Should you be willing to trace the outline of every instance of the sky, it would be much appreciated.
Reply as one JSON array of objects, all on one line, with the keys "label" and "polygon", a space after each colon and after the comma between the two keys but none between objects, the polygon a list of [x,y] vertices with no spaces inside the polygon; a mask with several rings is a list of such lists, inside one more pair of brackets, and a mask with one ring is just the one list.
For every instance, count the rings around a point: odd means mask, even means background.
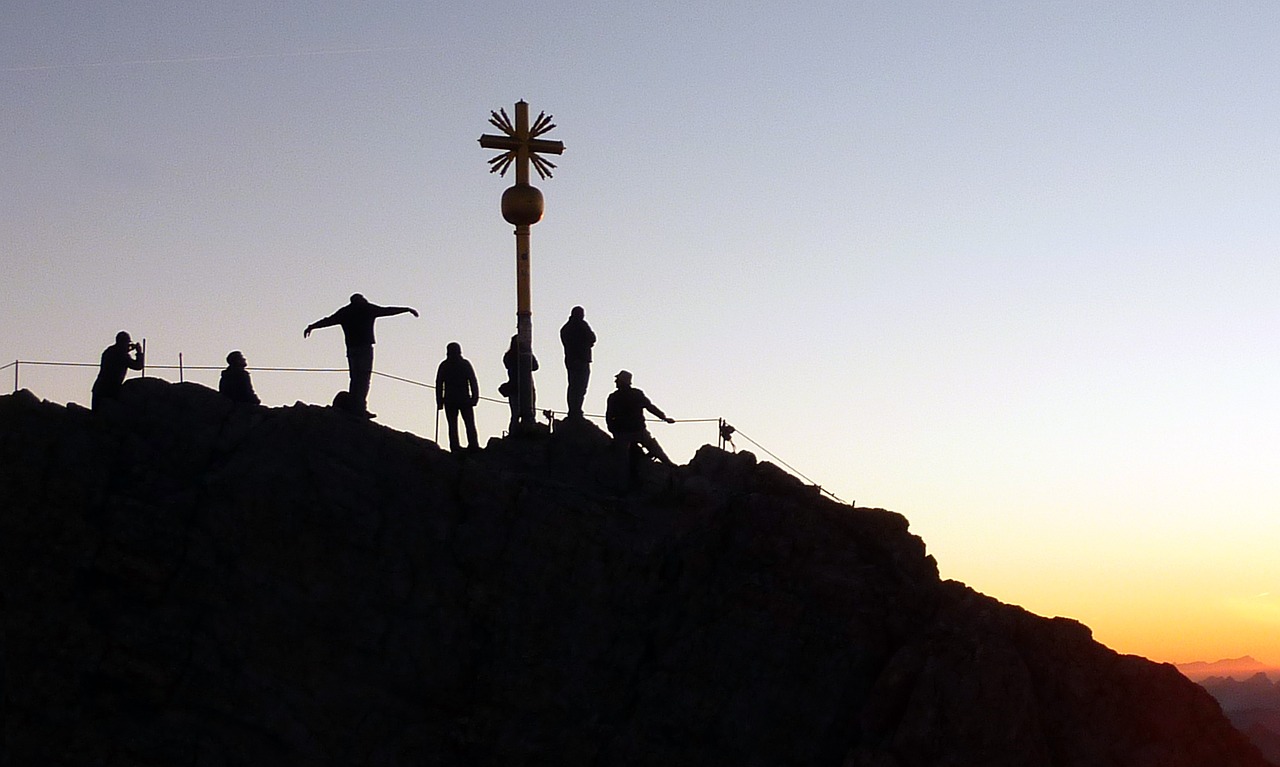
[{"label": "sky", "polygon": [[[8,0],[0,27],[0,361],[94,362],[120,329],[147,340],[149,373],[212,384],[227,352],[243,349],[264,404],[328,403],[346,375],[263,370],[345,366],[340,330],[301,331],[360,292],[376,303],[420,310],[378,321],[377,372],[429,383],[449,341],[459,341],[491,398],[504,376],[500,357],[515,327],[515,242],[498,202],[512,178],[488,173],[488,113],[522,100],[552,115],[566,150],[545,182],[546,217],[531,230],[533,325],[539,408],[564,409],[565,376],[556,330],[578,304],[599,337],[586,411],[599,414],[619,368],[679,423],[651,428],[678,463],[717,438],[713,418],[738,427],[737,447],[781,460],[844,501],[903,513],[948,577],[1043,615],[1077,618],[1113,649],[1173,663],[1250,655],[1280,665],[1280,429],[1277,295],[1280,291],[1280,5],[1263,2],[728,2],[387,3]],[[369,398],[379,423],[435,439],[437,422],[430,389],[379,375]],[[54,402],[88,403],[93,368],[17,365],[18,385]],[[483,402],[477,415],[483,440],[506,427],[506,405]]]}]

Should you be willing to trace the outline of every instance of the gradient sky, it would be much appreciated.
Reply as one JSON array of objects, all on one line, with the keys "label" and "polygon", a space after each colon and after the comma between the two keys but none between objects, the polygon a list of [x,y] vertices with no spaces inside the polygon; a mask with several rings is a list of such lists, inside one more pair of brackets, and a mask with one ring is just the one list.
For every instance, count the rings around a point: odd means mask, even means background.
[{"label": "gradient sky", "polygon": [[[600,336],[587,410],[599,414],[619,367],[674,418],[721,418],[844,500],[904,513],[948,577],[1041,614],[1076,617],[1114,649],[1174,662],[1248,655],[1280,664],[1280,357],[1280,259],[1280,6],[1267,2],[755,2],[587,3],[191,2],[8,0],[0,33],[0,241],[7,276],[0,283],[0,360],[94,361],[120,328],[147,339],[150,365],[219,365],[228,350],[242,348],[252,367],[343,367],[340,331],[301,332],[359,290],[375,303],[416,306],[422,313],[378,322],[377,370],[430,381],[449,341],[460,341],[490,397],[503,377],[500,356],[515,326],[514,239],[497,206],[506,180],[487,173],[488,112],[522,99],[553,114],[566,149],[544,190],[548,213],[532,234],[534,332],[540,407],[564,408],[564,375],[556,331],[577,303]],[[370,405],[387,425],[433,438],[436,417],[428,389],[375,377]],[[265,404],[327,403],[346,375],[255,372]],[[93,370],[21,366],[21,385],[52,401],[87,403]],[[713,424],[654,425],[653,432],[679,462],[716,437]],[[479,411],[482,437],[502,431],[506,406],[488,403]],[[216,371],[187,376],[214,385]]]}]

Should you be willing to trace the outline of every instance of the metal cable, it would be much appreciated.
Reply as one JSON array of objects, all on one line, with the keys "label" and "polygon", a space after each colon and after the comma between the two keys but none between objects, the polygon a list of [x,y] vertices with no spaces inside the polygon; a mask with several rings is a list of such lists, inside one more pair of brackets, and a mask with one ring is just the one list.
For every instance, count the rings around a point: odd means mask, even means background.
[{"label": "metal cable", "polygon": [[[794,475],[840,503],[846,503],[833,493],[827,490],[740,430],[735,429],[733,433],[748,441]],[[15,360],[0,367],[0,371],[21,365],[73,367],[98,367],[96,363]],[[266,372],[307,372],[338,373],[349,372],[346,368],[255,367],[251,370]],[[222,370],[224,366],[170,365],[148,365],[148,369],[171,370]],[[435,385],[375,370],[373,374],[400,382],[434,390]],[[688,418],[674,419],[671,423],[722,423],[723,418]],[[479,395],[478,400],[506,404],[507,400]],[[547,410],[541,411],[552,418],[558,415],[568,415],[567,411]],[[603,420],[606,416],[598,414],[584,414],[585,418]],[[656,422],[660,419],[645,418],[646,422]],[[438,418],[437,414],[437,442],[438,438]]]}]

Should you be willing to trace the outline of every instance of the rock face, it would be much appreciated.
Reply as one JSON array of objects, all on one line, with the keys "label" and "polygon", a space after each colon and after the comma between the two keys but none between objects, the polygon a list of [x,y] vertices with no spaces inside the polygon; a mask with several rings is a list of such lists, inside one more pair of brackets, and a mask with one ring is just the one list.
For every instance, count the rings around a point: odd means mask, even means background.
[{"label": "rock face", "polygon": [[640,485],[622,493],[607,437],[585,423],[535,440],[495,440],[480,454],[458,459],[429,442],[321,407],[235,407],[204,387],[135,378],[116,406],[99,413],[42,402],[26,392],[0,397],[0,684],[4,765],[830,765],[834,767],[977,766],[1263,767],[1265,763],[1205,692],[1170,667],[1109,651],[1075,621],[1040,618],[939,578],[934,563],[897,513],[834,504],[770,464],[707,447],[677,470],[648,467]]},{"label": "rock face", "polygon": [[1280,762],[1280,681],[1272,682],[1267,673],[1259,672],[1240,680],[1230,677],[1209,676],[1198,683],[1215,697],[1231,722],[1248,736],[1266,758],[1274,762]]}]

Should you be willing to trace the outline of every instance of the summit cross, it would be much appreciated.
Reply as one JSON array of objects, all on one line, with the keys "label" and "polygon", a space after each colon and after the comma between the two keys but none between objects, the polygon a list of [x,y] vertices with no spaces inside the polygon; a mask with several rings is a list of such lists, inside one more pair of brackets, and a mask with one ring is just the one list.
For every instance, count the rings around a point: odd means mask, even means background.
[{"label": "summit cross", "polygon": [[511,399],[512,409],[511,430],[534,431],[536,426],[532,374],[532,341],[530,255],[530,226],[541,220],[544,208],[543,196],[539,190],[529,184],[529,166],[533,165],[542,179],[550,178],[555,167],[543,154],[562,154],[564,143],[540,138],[555,127],[551,117],[542,111],[530,126],[528,104],[522,100],[516,103],[514,124],[504,110],[490,113],[490,123],[502,131],[502,135],[484,134],[478,139],[482,148],[502,151],[489,160],[490,172],[504,176],[509,167],[515,165],[515,184],[504,191],[501,200],[501,211],[504,219],[515,226],[517,265],[517,364],[515,390]]},{"label": "summit cross", "polygon": [[502,177],[513,163],[516,167],[516,185],[529,185],[529,166],[531,162],[542,179],[550,178],[555,165],[541,156],[541,154],[562,154],[564,149],[563,142],[537,138],[556,127],[550,116],[541,111],[533,124],[529,125],[528,104],[522,100],[515,104],[515,120],[514,125],[503,109],[490,113],[490,123],[502,131],[504,135],[482,134],[479,140],[481,148],[503,150],[503,154],[498,155],[489,160],[490,172],[498,172]]}]

